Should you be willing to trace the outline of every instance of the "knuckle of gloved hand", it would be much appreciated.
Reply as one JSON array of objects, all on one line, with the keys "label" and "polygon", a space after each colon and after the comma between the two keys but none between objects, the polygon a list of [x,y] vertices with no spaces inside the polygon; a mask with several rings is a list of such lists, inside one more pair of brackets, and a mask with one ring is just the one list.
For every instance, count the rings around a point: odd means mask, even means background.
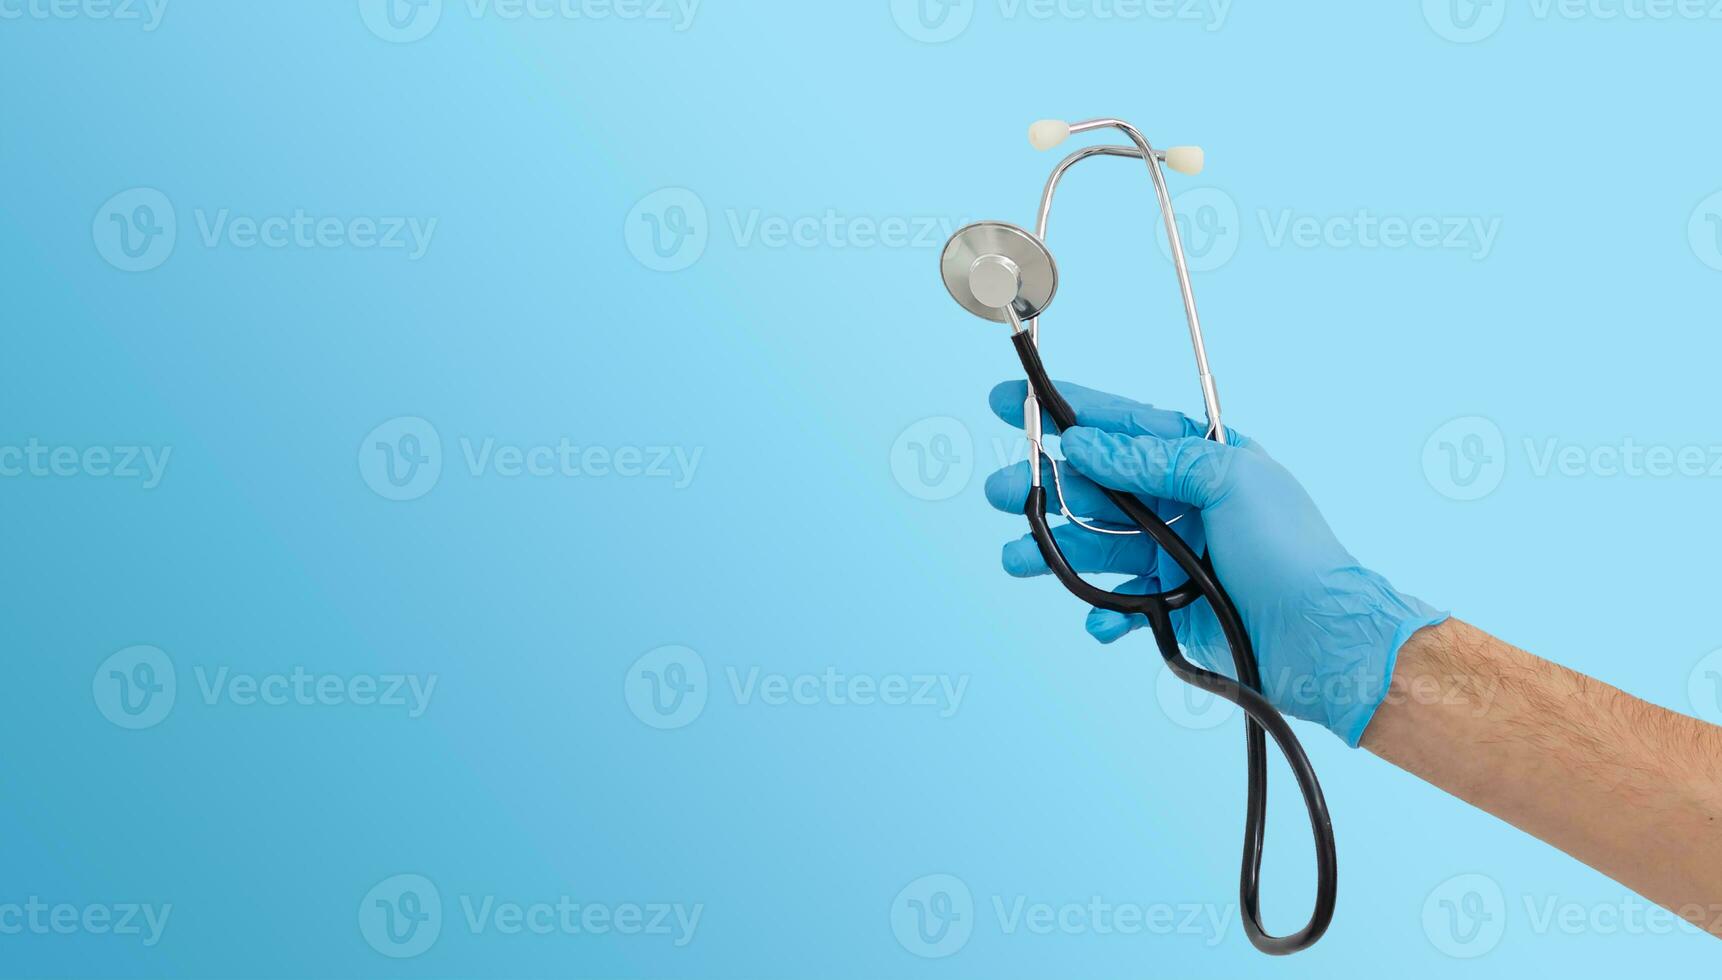
[{"label": "knuckle of gloved hand", "polygon": [[1226,451],[1224,447],[1216,448],[1194,441],[1179,445],[1176,458],[1169,469],[1176,479],[1173,498],[1189,501],[1200,501],[1222,492],[1230,484],[1238,454]]},{"label": "knuckle of gloved hand", "polygon": [[1130,431],[1141,433],[1156,433],[1159,428],[1156,424],[1155,411],[1151,405],[1144,404],[1129,410],[1126,414],[1125,419]]},{"label": "knuckle of gloved hand", "polygon": [[1127,439],[1119,439],[1116,445],[1108,447],[1113,450],[1108,456],[1108,461],[1119,482],[1130,488],[1146,492],[1151,492],[1154,473],[1164,472],[1166,453],[1165,447],[1161,441],[1152,437],[1134,437]]}]

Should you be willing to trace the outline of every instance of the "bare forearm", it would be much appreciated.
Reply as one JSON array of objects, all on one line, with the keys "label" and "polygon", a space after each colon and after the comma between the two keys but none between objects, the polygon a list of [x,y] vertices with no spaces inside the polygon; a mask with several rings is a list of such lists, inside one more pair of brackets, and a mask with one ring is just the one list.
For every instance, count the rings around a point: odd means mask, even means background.
[{"label": "bare forearm", "polygon": [[1544,840],[1656,902],[1714,932],[1722,899],[1722,729],[1641,701],[1610,686],[1531,655],[1456,619],[1418,632],[1400,652],[1389,695],[1364,734],[1363,748]]}]

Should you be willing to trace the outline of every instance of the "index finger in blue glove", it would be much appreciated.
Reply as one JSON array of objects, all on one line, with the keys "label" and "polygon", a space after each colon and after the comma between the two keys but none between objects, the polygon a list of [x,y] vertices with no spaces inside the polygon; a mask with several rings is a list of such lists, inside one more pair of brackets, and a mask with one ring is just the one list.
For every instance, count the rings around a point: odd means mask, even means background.
[{"label": "index finger in blue glove", "polygon": [[[1075,413],[1079,425],[1127,435],[1153,435],[1166,439],[1206,435],[1207,425],[1182,414],[1068,382],[1056,382],[1058,390]],[[1023,427],[1023,409],[1028,387],[1025,380],[1001,382],[989,394],[989,406],[1002,420],[1018,428]],[[1252,441],[1228,427],[1228,442],[1233,446],[1250,447]],[[1048,433],[1057,431],[1050,417],[1043,411],[1043,426]]]},{"label": "index finger in blue glove", "polygon": [[[1063,492],[1063,500],[1077,516],[1125,525],[1129,521],[1093,482],[1077,473],[1070,466],[1060,466],[1057,480]],[[990,504],[997,509],[1012,514],[1023,514],[1031,484],[1029,464],[1026,460],[1000,469],[989,475],[985,483],[985,494]],[[1058,506],[1054,491],[1052,464],[1043,459],[1041,468],[1042,484],[1048,491],[1048,509],[1053,510]]]},{"label": "index finger in blue glove", "polygon": [[1064,432],[1061,442],[1068,463],[1098,484],[1133,493],[1172,500],[1204,509],[1218,503],[1229,491],[1231,471],[1243,451],[1199,437],[1164,439],[1150,435],[1126,436],[1087,427],[1076,427]]},{"label": "index finger in blue glove", "polygon": [[[1112,573],[1139,574],[1156,568],[1158,548],[1146,534],[1101,534],[1067,523],[1052,527],[1052,536],[1060,552],[1073,569],[1080,573]],[[1001,554],[1001,562],[1006,573],[1018,579],[1052,574],[1033,535],[1024,535],[1004,545]]]}]

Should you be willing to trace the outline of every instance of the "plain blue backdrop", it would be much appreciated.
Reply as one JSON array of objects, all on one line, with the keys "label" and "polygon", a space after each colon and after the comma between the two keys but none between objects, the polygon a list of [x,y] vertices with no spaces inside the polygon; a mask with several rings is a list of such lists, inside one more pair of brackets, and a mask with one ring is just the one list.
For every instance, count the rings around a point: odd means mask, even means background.
[{"label": "plain blue backdrop", "polygon": [[[1299,473],[1349,548],[1399,586],[1513,641],[1654,701],[1719,721],[1716,515],[1722,133],[1714,125],[1717,22],[1706,8],[1613,0],[1294,4],[1209,0],[848,0],[306,2],[0,0],[0,512],[5,513],[0,688],[0,974],[88,977],[1028,977],[1618,974],[1715,968],[1717,941],[1660,919],[1624,887],[1316,729],[1300,725],[1336,816],[1340,909],[1326,940],[1291,960],[1262,959],[1235,923],[1243,780],[1241,723],[1168,687],[1145,636],[1099,648],[1062,588],[1003,576],[997,549],[1024,528],[983,501],[984,474],[1022,453],[985,394],[1016,371],[1004,334],[955,308],[935,274],[944,237],[973,218],[1029,223],[1050,159],[1025,144],[1031,119],[1120,115],[1161,143],[1204,143],[1207,172],[1174,180],[1199,257],[1196,285],[1228,417]],[[1043,342],[1058,375],[1193,412],[1200,404],[1148,185],[1136,168],[1102,160],[1072,175],[1049,235],[1065,276]],[[1270,927],[1301,923],[1308,899],[1307,825],[1277,767],[1266,899]],[[1671,472],[1613,464],[1633,446],[1706,462]]]}]

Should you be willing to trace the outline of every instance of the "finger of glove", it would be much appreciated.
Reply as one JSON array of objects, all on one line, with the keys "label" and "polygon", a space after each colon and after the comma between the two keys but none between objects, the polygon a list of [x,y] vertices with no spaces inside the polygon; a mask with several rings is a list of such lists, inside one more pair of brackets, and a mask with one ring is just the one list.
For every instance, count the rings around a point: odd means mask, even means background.
[{"label": "finger of glove", "polygon": [[1222,500],[1229,487],[1229,478],[1238,449],[1197,437],[1166,439],[1150,436],[1125,436],[1088,427],[1077,427],[1066,432],[1061,442],[1069,464],[1099,485],[1206,508]]},{"label": "finger of glove", "polygon": [[[1081,518],[1128,525],[1128,520],[1118,508],[1109,501],[1100,487],[1068,466],[1060,466],[1057,475],[1065,503],[1075,515]],[[1023,515],[1031,485],[1030,463],[1026,460],[993,472],[985,482],[985,494],[990,504],[997,509],[1012,514]],[[1049,512],[1057,510],[1059,500],[1051,464],[1043,459],[1041,466],[1042,485],[1047,491]]]},{"label": "finger of glove", "polygon": [[[1154,435],[1163,438],[1200,437],[1206,435],[1208,425],[1183,414],[1068,382],[1056,382],[1057,388],[1075,414],[1078,425],[1129,435]],[[1024,407],[1028,386],[1025,380],[1001,382],[989,394],[989,406],[1002,420],[1018,428],[1023,428]],[[1248,438],[1227,427],[1228,443],[1241,448],[1253,445]],[[1056,424],[1043,410],[1043,428],[1048,432],[1057,432]]]},{"label": "finger of glove", "polygon": [[[1101,644],[1110,644],[1136,630],[1147,626],[1149,622],[1145,615],[1134,613],[1122,613],[1095,607],[1090,610],[1086,617],[1085,630]],[[1148,594],[1159,589],[1156,580],[1150,576],[1139,576],[1124,583],[1114,590],[1120,593],[1138,595]]]},{"label": "finger of glove", "polygon": [[[1142,574],[1155,568],[1156,545],[1146,534],[1107,534],[1092,532],[1073,524],[1063,524],[1052,529],[1053,538],[1059,550],[1074,570],[1083,573],[1109,572]],[[1033,536],[1025,535],[1004,545],[1001,560],[1005,571],[1013,577],[1025,578],[1049,574],[1051,570],[1045,561]]]}]

